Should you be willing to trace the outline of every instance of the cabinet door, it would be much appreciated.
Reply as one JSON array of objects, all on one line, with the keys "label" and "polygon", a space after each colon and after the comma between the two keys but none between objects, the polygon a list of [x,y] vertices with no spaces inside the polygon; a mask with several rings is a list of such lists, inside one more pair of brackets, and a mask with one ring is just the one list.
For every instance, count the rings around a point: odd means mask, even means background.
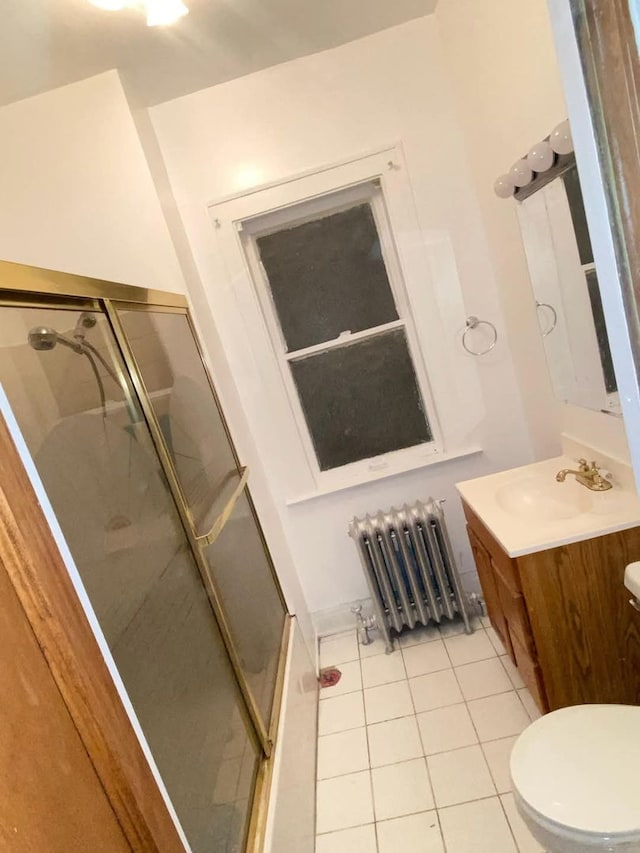
[{"label": "cabinet door", "polygon": [[536,657],[535,647],[524,597],[520,589],[515,589],[513,584],[506,579],[504,574],[495,564],[492,560],[495,581],[502,610],[509,635],[512,639],[514,634],[518,635],[520,643],[527,651],[528,655],[532,658]]},{"label": "cabinet door", "polygon": [[517,558],[549,704],[552,710],[570,705],[586,703],[611,703],[640,704],[640,615],[629,604],[629,595],[623,584],[624,565],[640,557],[640,527]]},{"label": "cabinet door", "polygon": [[490,555],[470,528],[466,527],[480,581],[489,618],[494,629],[499,636],[508,654],[515,663],[513,651],[502,605],[498,591],[494,570]]}]

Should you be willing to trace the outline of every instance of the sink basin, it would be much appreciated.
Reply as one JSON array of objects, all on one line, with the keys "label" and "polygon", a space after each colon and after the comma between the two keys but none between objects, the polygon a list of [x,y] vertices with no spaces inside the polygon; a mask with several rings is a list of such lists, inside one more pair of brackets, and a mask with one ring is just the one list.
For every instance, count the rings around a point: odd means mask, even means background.
[{"label": "sink basin", "polygon": [[[573,453],[457,483],[457,488],[466,506],[479,517],[509,556],[516,557],[635,527],[640,527],[640,499],[633,486],[631,477],[621,465],[611,489],[603,492],[593,491],[578,483],[570,474],[564,483],[558,483],[555,478],[559,470],[576,468],[575,457],[585,454]],[[640,556],[637,581],[640,586]]]},{"label": "sink basin", "polygon": [[626,587],[633,595],[638,600],[640,600],[640,562],[634,562],[626,566],[624,578],[624,583]]},{"label": "sink basin", "polygon": [[537,476],[531,476],[507,483],[497,489],[495,496],[498,504],[502,510],[518,518],[536,520],[556,520],[569,519],[591,511],[594,502],[590,493],[584,486],[569,480],[559,484],[554,480]]}]

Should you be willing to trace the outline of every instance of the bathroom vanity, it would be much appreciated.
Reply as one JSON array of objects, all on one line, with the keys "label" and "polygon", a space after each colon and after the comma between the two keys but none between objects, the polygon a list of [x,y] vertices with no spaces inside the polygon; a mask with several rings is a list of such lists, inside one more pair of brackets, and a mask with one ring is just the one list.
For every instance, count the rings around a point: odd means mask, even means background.
[{"label": "bathroom vanity", "polygon": [[626,564],[640,559],[640,503],[636,493],[617,484],[607,492],[593,492],[571,479],[563,483],[556,482],[556,473],[563,468],[576,468],[574,460],[565,456],[457,484],[463,503],[468,533],[490,621],[542,711],[583,703],[640,703],[640,613],[629,604],[629,594],[622,583]]}]

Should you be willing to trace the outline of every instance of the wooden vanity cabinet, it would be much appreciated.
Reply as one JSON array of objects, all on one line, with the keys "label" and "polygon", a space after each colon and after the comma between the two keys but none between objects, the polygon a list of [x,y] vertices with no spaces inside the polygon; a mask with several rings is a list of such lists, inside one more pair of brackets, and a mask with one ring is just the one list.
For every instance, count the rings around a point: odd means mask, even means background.
[{"label": "wooden vanity cabinet", "polygon": [[545,711],[582,703],[607,703],[640,704],[640,614],[630,606],[628,593],[623,584],[623,573],[627,563],[640,559],[640,526],[630,529],[514,558],[510,557],[470,507],[463,502],[469,537],[491,623],[541,710]]}]

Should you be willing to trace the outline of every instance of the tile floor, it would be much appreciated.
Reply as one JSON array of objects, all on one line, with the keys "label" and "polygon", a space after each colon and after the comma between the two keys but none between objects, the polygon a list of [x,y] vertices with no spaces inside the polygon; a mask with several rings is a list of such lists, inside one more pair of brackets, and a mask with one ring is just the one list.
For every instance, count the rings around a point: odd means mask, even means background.
[{"label": "tile floor", "polygon": [[417,853],[541,853],[542,849],[532,837],[515,811],[507,761],[516,736],[539,714],[528,692],[487,620],[480,620],[473,635],[463,634],[460,623],[414,631],[399,639],[397,652],[387,656],[380,638],[368,646],[359,646],[355,631],[325,638],[320,645],[320,666],[339,666],[343,676],[337,686],[321,689],[319,711],[316,853],[398,853],[399,849]]}]

